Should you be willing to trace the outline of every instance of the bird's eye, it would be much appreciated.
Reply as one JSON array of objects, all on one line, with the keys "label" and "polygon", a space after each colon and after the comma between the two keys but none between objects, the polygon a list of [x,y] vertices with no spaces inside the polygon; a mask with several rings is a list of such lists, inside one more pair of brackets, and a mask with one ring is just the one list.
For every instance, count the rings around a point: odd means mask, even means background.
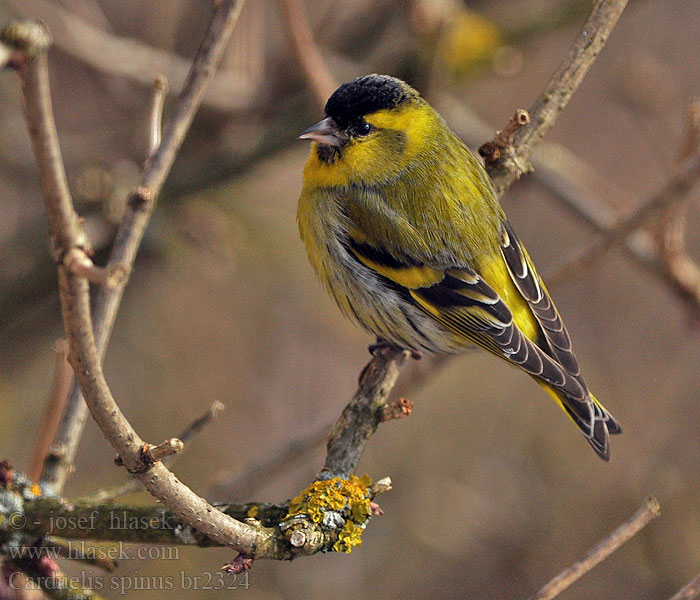
[{"label": "bird's eye", "polygon": [[353,131],[354,135],[359,136],[366,136],[374,130],[373,126],[369,123],[363,120],[362,120],[353,127]]}]

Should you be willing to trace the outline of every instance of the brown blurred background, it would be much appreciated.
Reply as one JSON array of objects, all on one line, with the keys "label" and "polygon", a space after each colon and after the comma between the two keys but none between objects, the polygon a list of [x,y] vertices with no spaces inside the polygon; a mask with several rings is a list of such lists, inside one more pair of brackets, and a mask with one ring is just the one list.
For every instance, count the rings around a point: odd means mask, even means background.
[{"label": "brown blurred background", "polygon": [[[599,461],[564,415],[526,376],[479,352],[456,359],[419,389],[403,390],[415,404],[414,417],[382,426],[369,444],[360,468],[375,478],[391,475],[395,489],[380,499],[386,514],[367,527],[364,545],[349,556],[332,554],[288,563],[258,561],[249,575],[249,590],[181,590],[180,577],[215,571],[233,556],[226,550],[179,549],[179,560],[124,561],[116,577],[173,576],[174,591],[131,591],[132,598],[214,598],[243,591],[248,598],[407,597],[525,598],[625,519],[651,494],[658,496],[663,516],[560,598],[666,599],[700,571],[700,332],[682,302],[617,249],[575,278],[550,289],[567,323],[591,388],[623,424],[624,434],[614,439],[611,464]],[[371,338],[343,319],[314,278],[296,231],[295,210],[307,148],[295,135],[322,115],[293,51],[279,0],[248,0],[223,63],[162,196],[126,292],[106,361],[106,375],[121,407],[143,437],[154,442],[174,435],[217,399],[228,407],[179,461],[174,471],[196,491],[216,490],[214,500],[241,499],[226,483],[250,466],[337,417],[352,393]],[[111,241],[127,191],[136,181],[146,150],[145,127],[150,80],[164,71],[175,93],[209,19],[209,4],[188,0],[0,0],[0,23],[18,16],[43,18],[56,38],[50,57],[54,108],[74,198],[101,257]],[[304,3],[320,49],[337,81],[373,71],[405,77],[439,107],[447,90],[493,129],[502,128],[516,107],[528,108],[559,64],[586,16],[590,2],[559,0],[450,1],[365,0],[309,0]],[[700,3],[693,0],[631,0],[603,52],[547,140],[562,144],[592,166],[607,183],[607,201],[615,210],[629,210],[659,189],[671,174],[684,138],[684,106],[700,89]],[[26,470],[52,376],[52,343],[62,335],[54,269],[49,259],[45,216],[13,72],[0,72],[0,244],[0,455]],[[532,176],[511,188],[503,205],[542,273],[596,236]],[[88,424],[67,493],[72,498],[124,480],[124,471],[113,467],[113,453],[93,423]],[[244,498],[277,501],[293,496],[312,479],[324,461],[319,447]],[[694,199],[688,217],[688,253],[700,259],[698,204]],[[128,500],[149,501],[140,493]]]}]

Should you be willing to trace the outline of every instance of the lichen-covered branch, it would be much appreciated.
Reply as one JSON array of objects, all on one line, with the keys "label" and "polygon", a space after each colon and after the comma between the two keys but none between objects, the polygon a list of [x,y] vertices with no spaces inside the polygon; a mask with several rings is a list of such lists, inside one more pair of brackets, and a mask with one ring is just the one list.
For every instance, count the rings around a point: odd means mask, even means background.
[{"label": "lichen-covered branch", "polygon": [[[178,515],[164,507],[156,505],[141,506],[126,504],[113,504],[98,502],[75,502],[54,498],[38,498],[24,504],[22,522],[25,526],[14,530],[30,536],[41,536],[48,535],[69,540],[119,541],[133,543],[149,543],[206,546],[221,546],[222,542],[203,534],[185,523]],[[218,506],[217,511],[241,522],[254,513],[257,520],[265,527],[276,527],[288,513],[288,504],[251,503]]]}]

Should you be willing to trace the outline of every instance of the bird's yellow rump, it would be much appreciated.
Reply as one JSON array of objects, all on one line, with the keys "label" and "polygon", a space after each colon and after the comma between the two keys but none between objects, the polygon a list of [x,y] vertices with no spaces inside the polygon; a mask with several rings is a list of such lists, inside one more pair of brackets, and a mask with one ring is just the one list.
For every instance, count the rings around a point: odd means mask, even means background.
[{"label": "bird's yellow rump", "polygon": [[344,84],[328,99],[325,118],[299,136],[312,141],[297,212],[300,231],[313,267],[342,311],[368,330],[392,344],[418,352],[458,352],[476,344],[529,374],[558,402],[602,458],[609,460],[609,434],[620,433],[621,427],[589,391],[578,366],[566,328],[530,258],[498,203],[491,181],[478,160],[417,91],[401,80],[384,75],[368,75]]}]

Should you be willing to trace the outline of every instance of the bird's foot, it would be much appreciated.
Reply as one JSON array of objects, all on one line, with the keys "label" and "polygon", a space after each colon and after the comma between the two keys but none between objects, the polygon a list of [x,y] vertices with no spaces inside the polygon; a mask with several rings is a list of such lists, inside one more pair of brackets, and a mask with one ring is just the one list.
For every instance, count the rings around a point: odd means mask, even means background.
[{"label": "bird's foot", "polygon": [[420,360],[422,357],[421,353],[413,349],[400,346],[378,336],[375,343],[369,345],[368,350],[372,356],[376,356],[378,352],[384,349],[391,349],[410,352],[411,357],[415,360]]}]

